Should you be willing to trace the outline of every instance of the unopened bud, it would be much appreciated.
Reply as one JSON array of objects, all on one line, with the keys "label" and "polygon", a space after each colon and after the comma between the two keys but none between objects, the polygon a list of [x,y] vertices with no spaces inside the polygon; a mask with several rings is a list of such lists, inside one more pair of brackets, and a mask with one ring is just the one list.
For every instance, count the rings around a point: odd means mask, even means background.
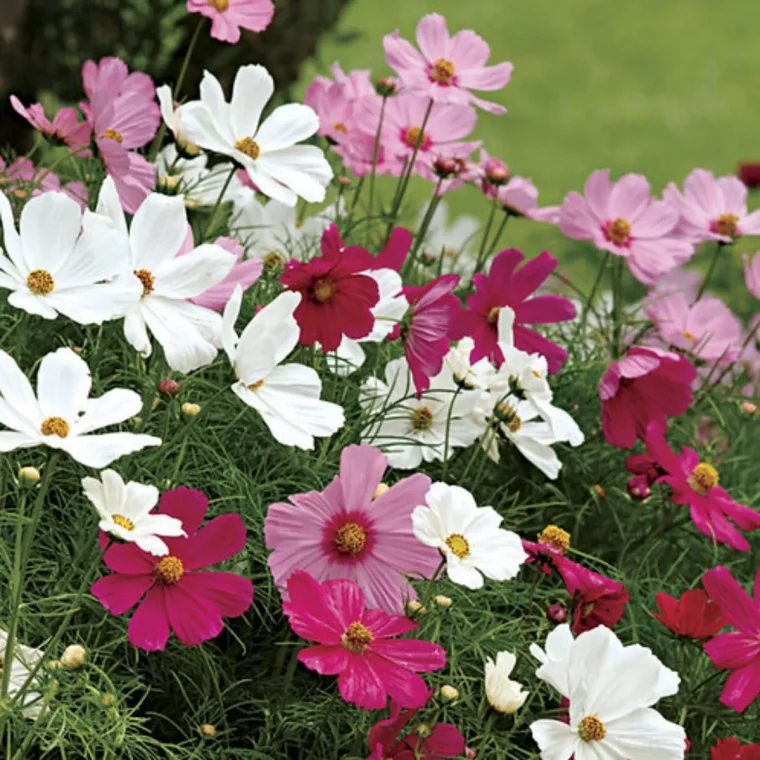
[{"label": "unopened bud", "polygon": [[453,600],[451,598],[444,595],[437,595],[433,598],[436,604],[442,607],[449,607],[453,604]]},{"label": "unopened bud", "polygon": [[179,177],[169,175],[165,175],[158,178],[157,187],[158,192],[168,194],[174,195],[179,184]]},{"label": "unopened bud", "polygon": [[201,406],[196,403],[186,402],[181,405],[181,412],[187,416],[194,417],[198,415],[201,411]]},{"label": "unopened bud", "polygon": [[443,700],[448,701],[452,701],[458,698],[459,694],[458,690],[454,687],[450,685],[443,685],[440,690],[440,695]]},{"label": "unopened bud", "polygon": [[606,492],[604,488],[599,484],[592,485],[592,489],[597,495],[601,499],[606,499]]},{"label": "unopened bud", "polygon": [[112,705],[117,701],[115,695],[108,693],[101,695],[101,703],[104,707],[108,707]]},{"label": "unopened bud", "polygon": [[446,179],[458,175],[460,166],[456,160],[451,158],[438,157],[434,163],[434,170],[437,176],[440,178]]},{"label": "unopened bud", "polygon": [[432,732],[431,726],[425,723],[421,723],[416,726],[415,732],[418,736],[422,738],[426,738],[430,736]]},{"label": "unopened bud", "polygon": [[157,386],[158,392],[166,395],[173,396],[177,395],[180,390],[180,386],[178,382],[172,379],[166,379],[159,382]]},{"label": "unopened bud", "polygon": [[740,406],[741,410],[745,413],[751,415],[757,413],[757,407],[754,403],[747,401],[743,401]]},{"label": "unopened bud", "polygon": [[151,410],[155,410],[159,407],[161,402],[159,398],[153,398],[152,402],[151,403]]},{"label": "unopened bud", "polygon": [[72,349],[76,354],[80,355],[84,353],[84,348],[82,347],[76,346]]},{"label": "unopened bud", "polygon": [[646,484],[646,479],[639,476],[630,479],[627,484],[627,489],[630,496],[636,500],[646,500],[651,494],[651,488]]},{"label": "unopened bud", "polygon": [[339,184],[345,187],[350,187],[352,183],[350,178],[344,175],[339,175],[335,177],[335,181]]},{"label": "unopened bud", "polygon": [[41,474],[37,468],[32,466],[24,466],[19,471],[18,475],[19,479],[28,483],[35,483],[40,480]]},{"label": "unopened bud", "polygon": [[417,600],[411,600],[406,604],[407,613],[411,615],[419,614],[421,615],[427,612],[426,608]]},{"label": "unopened bud", "polygon": [[396,94],[398,89],[396,80],[391,77],[385,77],[377,81],[375,88],[377,93],[382,96],[391,96]]},{"label": "unopened bud", "polygon": [[491,185],[500,186],[506,184],[510,177],[509,169],[505,163],[497,159],[489,159],[486,163],[484,168],[486,181]]},{"label": "unopened bud", "polygon": [[471,759],[476,758],[477,754],[476,751],[471,748],[467,747],[465,747],[464,754],[465,758],[467,758]]},{"label": "unopened bud", "polygon": [[374,492],[373,496],[373,500],[378,498],[388,492],[390,488],[386,483],[382,482],[377,486]]},{"label": "unopened bud", "polygon": [[140,416],[136,416],[131,419],[132,423],[136,426],[138,426],[143,423],[143,418]]},{"label": "unopened bud", "polygon": [[549,621],[557,625],[565,623],[567,619],[567,612],[564,606],[558,603],[555,603],[548,606],[546,610],[546,616]]},{"label": "unopened bud", "polygon": [[216,730],[214,726],[210,724],[203,724],[200,728],[201,733],[205,736],[210,738],[215,736]]},{"label": "unopened bud", "polygon": [[66,647],[59,661],[64,669],[71,669],[79,667],[86,661],[87,653],[84,647],[80,645],[74,644]]}]

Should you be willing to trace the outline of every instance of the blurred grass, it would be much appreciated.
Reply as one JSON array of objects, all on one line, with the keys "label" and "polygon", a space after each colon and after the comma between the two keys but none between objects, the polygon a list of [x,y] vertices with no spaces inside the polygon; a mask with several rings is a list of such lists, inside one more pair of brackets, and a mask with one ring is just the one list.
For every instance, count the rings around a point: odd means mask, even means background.
[{"label": "blurred grass", "polygon": [[[509,60],[516,66],[510,85],[492,98],[508,107],[510,113],[500,117],[480,112],[476,133],[490,152],[505,159],[513,173],[531,177],[539,189],[541,205],[559,203],[569,190],[580,189],[591,170],[610,167],[614,175],[638,171],[649,178],[656,193],[670,180],[680,182],[694,167],[701,166],[724,174],[734,172],[739,161],[760,159],[760,102],[754,84],[760,77],[760,57],[757,52],[757,30],[760,25],[760,1],[751,0],[639,0],[627,3],[604,0],[404,0],[353,0],[336,33],[321,43],[317,62],[305,69],[300,87],[304,88],[314,74],[327,69],[334,59],[347,68],[370,68],[378,76],[390,73],[384,62],[382,36],[398,27],[402,35],[413,40],[416,23],[423,14],[436,11],[445,15],[451,32],[472,27],[490,43],[493,62]],[[569,246],[556,231],[519,221],[511,225],[505,241],[534,252],[545,246],[567,257]],[[487,209],[478,192],[466,188],[447,198],[456,212],[470,212],[485,220]],[[431,190],[421,182],[414,187],[413,201],[422,202]],[[744,248],[755,250],[752,241]]]}]

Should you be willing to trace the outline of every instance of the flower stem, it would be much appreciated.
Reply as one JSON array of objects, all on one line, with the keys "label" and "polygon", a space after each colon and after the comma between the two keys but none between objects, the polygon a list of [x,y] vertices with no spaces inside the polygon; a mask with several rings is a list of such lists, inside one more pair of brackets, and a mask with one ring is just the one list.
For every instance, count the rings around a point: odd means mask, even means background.
[{"label": "flower stem", "polygon": [[434,190],[433,196],[430,201],[423,219],[415,237],[414,245],[405,263],[402,274],[408,271],[413,271],[417,254],[422,245],[436,210],[441,200],[439,193],[444,178],[440,178]]},{"label": "flower stem", "polygon": [[698,291],[695,299],[695,303],[703,297],[710,280],[716,268],[718,259],[724,246],[727,244],[722,241],[718,241],[707,273]]},{"label": "flower stem", "polygon": [[498,246],[509,219],[514,215],[507,210],[505,210],[504,217],[489,247],[486,261],[492,255]]},{"label": "flower stem", "polygon": [[595,281],[588,297],[584,303],[581,316],[578,327],[575,333],[573,343],[575,343],[577,338],[585,331],[589,312],[593,304],[596,295],[609,261],[611,254],[607,250],[599,268]]},{"label": "flower stem", "polygon": [[474,273],[479,272],[485,263],[487,256],[487,251],[486,244],[492,228],[498,204],[499,204],[498,196],[494,196],[490,211],[481,242],[481,243],[475,266]]},{"label": "flower stem", "polygon": [[[383,95],[382,100],[378,126],[376,131],[373,152],[372,165],[370,177],[368,215],[372,216],[374,204],[375,186],[376,171],[379,154],[380,141],[382,128],[383,125],[387,100],[388,95]],[[369,226],[368,224],[365,239],[365,248],[369,239]]]},{"label": "flower stem", "polygon": [[625,261],[622,257],[615,262],[612,271],[613,311],[613,333],[612,350],[613,358],[616,359],[620,356],[620,351],[622,304],[622,280]]},{"label": "flower stem", "polygon": [[202,241],[206,240],[209,234],[212,230],[217,213],[222,203],[223,198],[233,177],[237,170],[237,165],[233,165],[226,179],[213,208],[207,225],[201,239]]}]

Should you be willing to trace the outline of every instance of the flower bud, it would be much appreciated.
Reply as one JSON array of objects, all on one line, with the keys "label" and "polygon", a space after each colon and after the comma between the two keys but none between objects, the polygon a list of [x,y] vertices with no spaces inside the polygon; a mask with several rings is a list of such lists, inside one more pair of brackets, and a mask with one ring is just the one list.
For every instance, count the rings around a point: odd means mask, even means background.
[{"label": "flower bud", "polygon": [[396,80],[391,77],[385,77],[377,81],[375,87],[377,94],[387,97],[388,96],[392,96],[396,94],[398,89]]},{"label": "flower bud", "polygon": [[740,406],[742,412],[746,413],[751,415],[756,413],[758,407],[754,403],[747,401],[743,401]]},{"label": "flower bud", "polygon": [[200,728],[201,733],[205,736],[210,738],[215,736],[216,730],[214,726],[210,724],[203,724]]},{"label": "flower bud", "polygon": [[601,499],[606,499],[606,492],[604,488],[600,484],[596,484],[592,486],[593,492]]},{"label": "flower bud", "polygon": [[411,600],[406,604],[407,613],[410,615],[420,614],[421,615],[427,612],[426,608],[417,600]]},{"label": "flower bud", "polygon": [[448,701],[453,701],[459,697],[459,693],[457,689],[450,685],[443,685],[440,690],[440,695],[443,700]]},{"label": "flower bud", "polygon": [[455,176],[459,173],[459,165],[456,160],[452,158],[438,157],[434,163],[434,170],[437,176],[440,178],[446,179]]},{"label": "flower bud", "polygon": [[85,648],[80,645],[74,644],[66,647],[60,659],[61,666],[66,669],[73,669],[79,667],[85,662],[87,655]]},{"label": "flower bud", "polygon": [[19,479],[31,484],[38,482],[40,479],[41,475],[38,469],[32,466],[25,466],[19,469],[18,475]]},{"label": "flower bud", "polygon": [[495,662],[490,657],[485,662],[485,686],[486,696],[490,705],[499,712],[506,714],[511,714],[517,711],[523,705],[527,698],[528,692],[524,691],[521,683],[509,679],[516,663],[516,658],[512,653],[505,651],[497,654]]},{"label": "flower bud", "polygon": [[158,178],[157,183],[157,191],[164,194],[171,195],[175,194],[179,184],[179,177],[169,175],[165,175]]},{"label": "flower bud", "polygon": [[180,386],[178,382],[172,379],[166,379],[159,382],[157,386],[158,392],[169,396],[174,396],[178,394],[180,390]]},{"label": "flower bud", "polygon": [[194,417],[198,415],[201,411],[201,406],[196,403],[186,402],[181,405],[181,412],[187,416]]},{"label": "flower bud", "polygon": [[101,703],[104,707],[108,707],[112,705],[116,702],[116,696],[110,693],[106,693],[101,696]]},{"label": "flower bud", "polygon": [[419,723],[415,729],[415,733],[422,738],[426,738],[430,736],[432,732],[430,725],[425,723]]},{"label": "flower bud", "polygon": [[485,178],[488,183],[492,185],[499,186],[506,184],[510,177],[510,173],[506,164],[500,160],[491,158],[486,161],[484,168]]},{"label": "flower bud", "polygon": [[567,619],[567,612],[564,606],[558,603],[553,603],[548,606],[546,610],[546,616],[549,621],[557,625],[565,623]]},{"label": "flower bud", "polygon": [[373,495],[373,500],[378,498],[386,493],[390,490],[389,486],[382,481],[377,487]]},{"label": "flower bud", "polygon": [[465,758],[471,759],[476,758],[477,754],[476,751],[471,748],[467,747],[465,747],[464,754]]},{"label": "flower bud", "polygon": [[437,595],[433,598],[437,605],[445,608],[449,607],[453,604],[453,600],[451,598],[444,595]]},{"label": "flower bud", "polygon": [[335,177],[335,181],[339,184],[345,187],[350,187],[352,183],[350,178],[344,175],[339,175]]},{"label": "flower bud", "polygon": [[647,498],[651,495],[651,489],[646,475],[636,475],[631,477],[627,483],[627,489],[630,496],[636,500],[643,500]]}]

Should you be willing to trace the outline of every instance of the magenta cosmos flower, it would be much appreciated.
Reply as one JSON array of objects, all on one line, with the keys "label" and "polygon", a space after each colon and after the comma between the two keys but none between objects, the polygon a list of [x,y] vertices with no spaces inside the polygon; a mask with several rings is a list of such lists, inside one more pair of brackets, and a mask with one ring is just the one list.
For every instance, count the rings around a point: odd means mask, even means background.
[{"label": "magenta cosmos flower", "polygon": [[691,385],[696,378],[696,370],[689,360],[682,355],[654,348],[632,347],[622,359],[611,362],[600,382],[599,392],[602,403],[602,428],[607,442],[616,447],[631,448],[638,438],[645,439],[648,422],[655,421],[665,426],[667,416],[676,416],[687,412],[692,400]]},{"label": "magenta cosmos flower", "polygon": [[488,275],[479,272],[472,277],[475,290],[467,299],[468,309],[459,313],[456,338],[470,336],[475,344],[470,358],[473,363],[484,357],[501,366],[503,355],[498,345],[498,321],[500,308],[509,306],[514,312],[514,345],[520,350],[543,355],[547,360],[549,372],[557,373],[568,356],[567,351],[525,325],[531,324],[550,324],[575,319],[576,309],[568,299],[559,295],[545,294],[530,298],[556,268],[558,261],[546,251],[518,268],[525,258],[520,250],[507,249],[500,252],[492,261]]},{"label": "magenta cosmos flower", "polygon": [[694,304],[688,294],[680,290],[667,293],[653,293],[649,298],[643,313],[655,324],[664,344],[673,346],[709,363],[731,364],[739,357],[744,337],[744,332],[741,322],[721,300],[711,296],[704,296]]},{"label": "magenta cosmos flower", "polygon": [[[413,242],[413,236],[407,229],[400,227],[394,227],[391,232],[383,248],[371,261],[370,270],[391,269],[397,272],[402,268]],[[332,224],[328,229],[323,232],[321,244],[323,255],[337,257],[349,248],[362,252],[371,256],[368,251],[360,246],[346,246],[336,224]]]},{"label": "magenta cosmos flower", "polygon": [[402,322],[399,333],[404,345],[405,356],[410,369],[418,397],[430,387],[430,379],[436,376],[442,369],[444,358],[448,352],[461,308],[461,303],[453,293],[459,282],[459,275],[444,275],[436,278],[423,287],[408,286],[403,289],[403,294],[409,304],[409,308]]},{"label": "magenta cosmos flower", "polygon": [[585,197],[574,191],[567,195],[560,210],[559,229],[567,236],[574,239],[592,241],[597,248],[625,258],[633,276],[646,285],[652,285],[664,274],[690,258],[694,251],[692,243],[678,237],[675,230],[679,220],[679,213],[670,204],[651,198],[649,182],[642,175],[628,174],[615,183],[610,182],[608,169],[591,173],[584,187]]},{"label": "magenta cosmos flower", "polygon": [[80,122],[76,109],[69,107],[62,108],[57,111],[52,122],[46,117],[42,105],[37,103],[25,107],[15,95],[11,95],[10,100],[13,109],[36,129],[44,135],[60,141],[74,151],[85,155],[80,149],[89,144],[92,127],[87,121]]},{"label": "magenta cosmos flower", "polygon": [[384,37],[383,43],[388,65],[396,71],[401,81],[402,88],[412,90],[440,102],[464,105],[472,103],[492,113],[502,114],[507,111],[503,106],[483,100],[473,94],[471,90],[493,91],[501,89],[508,84],[513,68],[511,63],[505,62],[492,66],[486,66],[490,53],[489,45],[472,30],[463,30],[450,37],[444,16],[434,13],[423,17],[418,24],[416,34],[419,51],[409,42],[400,37],[398,30]]},{"label": "magenta cosmos flower", "polygon": [[379,609],[366,609],[364,594],[357,584],[348,580],[330,580],[319,584],[309,573],[299,570],[291,575],[287,583],[288,600],[283,603],[284,613],[288,616],[291,628],[297,635],[318,644],[301,650],[297,660],[321,675],[338,675],[338,689],[344,700],[366,710],[385,708],[389,696],[402,707],[412,708],[424,706],[428,700],[428,686],[417,673],[439,670],[446,665],[446,652],[439,645],[419,640],[394,638],[418,628],[418,624],[401,615],[391,615]]},{"label": "magenta cosmos flower", "polygon": [[96,143],[108,174],[112,176],[125,212],[135,213],[144,199],[155,186],[156,178],[155,167],[134,150],[147,144],[154,136],[160,122],[160,112],[155,97],[155,88],[150,77],[142,72],[129,73],[126,64],[120,58],[103,58],[98,64],[91,60],[84,63],[82,71],[83,85],[90,102],[81,104],[94,131]]},{"label": "magenta cosmos flower", "polygon": [[760,568],[755,578],[753,600],[725,567],[720,566],[707,571],[701,582],[712,600],[718,604],[724,616],[736,631],[720,634],[705,644],[704,648],[716,668],[731,670],[720,698],[721,703],[738,712],[743,712],[760,694]]},{"label": "magenta cosmos flower", "polygon": [[430,478],[419,473],[402,480],[387,490],[380,486],[387,464],[387,457],[375,447],[351,445],[342,450],[340,472],[324,491],[291,495],[290,502],[270,505],[264,525],[266,545],[273,550],[268,563],[277,585],[283,586],[296,569],[307,570],[317,580],[345,578],[355,581],[362,590],[370,607],[379,608],[391,613],[403,613],[406,601],[417,597],[407,578],[431,578],[440,560],[438,552],[421,544],[413,534],[411,513],[424,499],[430,487]]},{"label": "magenta cosmos flower", "polygon": [[760,528],[760,515],[749,507],[735,502],[727,491],[719,485],[719,473],[713,465],[701,461],[697,452],[685,446],[678,456],[666,443],[664,427],[652,421],[648,427],[645,442],[648,453],[665,474],[659,477],[658,481],[671,486],[671,500],[674,504],[689,505],[691,518],[698,529],[716,544],[723,544],[739,551],[750,551],[750,544],[740,531],[750,532]]},{"label": "magenta cosmos flower", "polygon": [[114,573],[99,579],[92,585],[91,592],[112,615],[122,615],[137,604],[128,627],[128,640],[134,645],[146,651],[164,650],[171,630],[185,646],[198,645],[219,635],[224,627],[223,618],[241,616],[252,605],[253,589],[251,581],[232,573],[200,571],[230,558],[242,550],[246,542],[246,529],[239,515],[227,514],[214,518],[201,528],[209,502],[202,491],[181,487],[164,493],[159,504],[158,512],[181,520],[186,537],[164,539],[169,549],[169,555],[158,558],[141,550],[134,544],[113,545],[104,554],[104,563]]},{"label": "magenta cosmos flower", "polygon": [[235,45],[240,40],[241,28],[255,32],[261,32],[270,24],[274,14],[274,6],[271,0],[188,0],[186,10],[190,13],[198,13],[211,19],[212,23],[210,35],[215,39]]},{"label": "magenta cosmos flower", "polygon": [[[460,757],[465,751],[465,739],[455,726],[445,723],[436,723],[430,732],[422,736],[414,731],[402,735],[409,724],[416,716],[418,709],[403,710],[396,702],[391,701],[389,718],[377,722],[370,731],[369,738],[370,756],[365,760],[441,760]],[[432,698],[432,689],[427,696]]]},{"label": "magenta cosmos flower", "polygon": [[677,230],[679,235],[695,243],[711,240],[729,243],[739,236],[760,234],[760,210],[748,214],[747,203],[747,187],[735,176],[725,176],[716,179],[712,172],[702,169],[696,169],[685,179],[683,195],[674,183],[670,183],[663,193],[664,199],[679,212],[681,218]]},{"label": "magenta cosmos flower", "polygon": [[281,284],[288,290],[300,293],[303,298],[293,314],[301,330],[299,343],[309,346],[319,343],[325,352],[336,351],[344,336],[357,340],[368,336],[374,327],[373,307],[377,304],[380,295],[376,281],[365,273],[373,267],[374,258],[367,250],[357,246],[346,247],[336,251],[332,235],[328,234],[322,239],[322,256],[312,258],[308,262],[290,261],[280,279]]}]

